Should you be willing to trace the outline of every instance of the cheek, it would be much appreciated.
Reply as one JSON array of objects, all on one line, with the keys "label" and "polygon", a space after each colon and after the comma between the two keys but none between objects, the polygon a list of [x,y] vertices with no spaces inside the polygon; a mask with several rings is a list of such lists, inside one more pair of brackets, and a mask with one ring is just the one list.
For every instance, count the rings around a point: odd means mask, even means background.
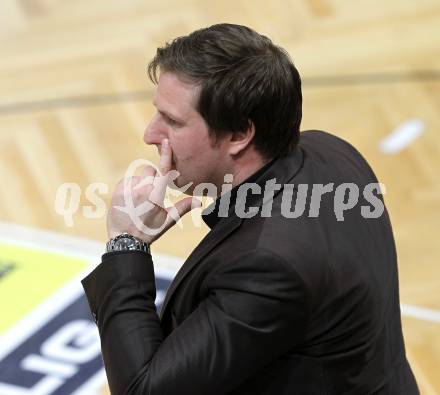
[{"label": "cheek", "polygon": [[183,141],[179,139],[170,139],[170,145],[172,152],[172,168],[182,173],[186,172],[189,163],[191,163],[191,156],[187,146],[188,144]]},{"label": "cheek", "polygon": [[173,152],[173,157],[181,161],[188,160],[192,158],[201,152],[200,143],[196,140],[191,140],[189,137],[185,139],[178,138],[180,139],[170,139],[170,145]]}]

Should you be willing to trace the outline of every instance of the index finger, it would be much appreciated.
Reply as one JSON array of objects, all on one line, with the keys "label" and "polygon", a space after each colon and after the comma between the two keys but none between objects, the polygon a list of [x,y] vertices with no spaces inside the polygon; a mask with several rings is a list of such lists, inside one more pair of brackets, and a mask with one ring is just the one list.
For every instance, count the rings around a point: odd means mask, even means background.
[{"label": "index finger", "polygon": [[168,139],[164,139],[163,141],[162,139],[160,158],[159,168],[162,175],[166,177],[167,173],[171,170],[172,162],[172,151]]}]

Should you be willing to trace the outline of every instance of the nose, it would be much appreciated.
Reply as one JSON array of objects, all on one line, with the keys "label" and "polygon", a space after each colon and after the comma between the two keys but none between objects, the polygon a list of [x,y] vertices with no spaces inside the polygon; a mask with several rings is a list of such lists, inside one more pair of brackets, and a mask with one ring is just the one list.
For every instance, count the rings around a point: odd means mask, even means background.
[{"label": "nose", "polygon": [[161,124],[158,114],[156,114],[149,123],[146,127],[144,134],[144,142],[148,145],[160,145],[161,141],[166,137],[166,130]]}]

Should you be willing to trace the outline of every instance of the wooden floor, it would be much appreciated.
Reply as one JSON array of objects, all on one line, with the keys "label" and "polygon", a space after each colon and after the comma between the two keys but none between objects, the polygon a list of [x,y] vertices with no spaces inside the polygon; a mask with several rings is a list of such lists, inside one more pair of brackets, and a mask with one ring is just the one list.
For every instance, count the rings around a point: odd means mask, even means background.
[{"label": "wooden floor", "polygon": [[[247,25],[268,36],[287,49],[303,76],[304,118],[302,129],[314,128],[327,130],[350,141],[365,155],[386,187],[386,198],[397,241],[402,302],[405,306],[403,322],[408,355],[423,394],[440,394],[440,247],[440,2],[436,0],[361,0],[352,2],[340,0],[282,0],[266,1],[227,0],[220,2],[192,1],[102,0],[0,0],[0,7],[0,203],[0,220],[106,241],[105,219],[87,219],[79,212],[73,217],[74,227],[68,227],[54,209],[55,194],[59,185],[66,182],[77,182],[83,190],[92,182],[103,182],[112,185],[123,175],[129,163],[135,158],[158,159],[155,151],[142,143],[143,130],[153,111],[151,100],[153,88],[146,75],[146,65],[158,46],[178,35],[218,22],[233,22]],[[154,245],[157,252],[186,257],[208,229],[191,228],[191,221],[184,220],[184,230],[175,227]],[[380,149],[381,141],[400,125],[415,118],[423,123],[421,136],[396,153],[387,153]],[[80,207],[89,204],[83,194]]]}]

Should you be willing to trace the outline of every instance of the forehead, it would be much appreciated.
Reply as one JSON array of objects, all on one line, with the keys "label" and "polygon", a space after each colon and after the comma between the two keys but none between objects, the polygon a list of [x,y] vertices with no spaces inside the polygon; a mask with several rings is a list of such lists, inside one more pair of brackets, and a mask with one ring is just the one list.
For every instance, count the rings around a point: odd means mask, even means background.
[{"label": "forehead", "polygon": [[197,85],[182,81],[176,74],[168,72],[162,72],[160,75],[154,97],[154,103],[159,110],[171,111],[180,116],[190,115],[192,112],[196,112],[195,107],[199,92],[199,89]]}]

